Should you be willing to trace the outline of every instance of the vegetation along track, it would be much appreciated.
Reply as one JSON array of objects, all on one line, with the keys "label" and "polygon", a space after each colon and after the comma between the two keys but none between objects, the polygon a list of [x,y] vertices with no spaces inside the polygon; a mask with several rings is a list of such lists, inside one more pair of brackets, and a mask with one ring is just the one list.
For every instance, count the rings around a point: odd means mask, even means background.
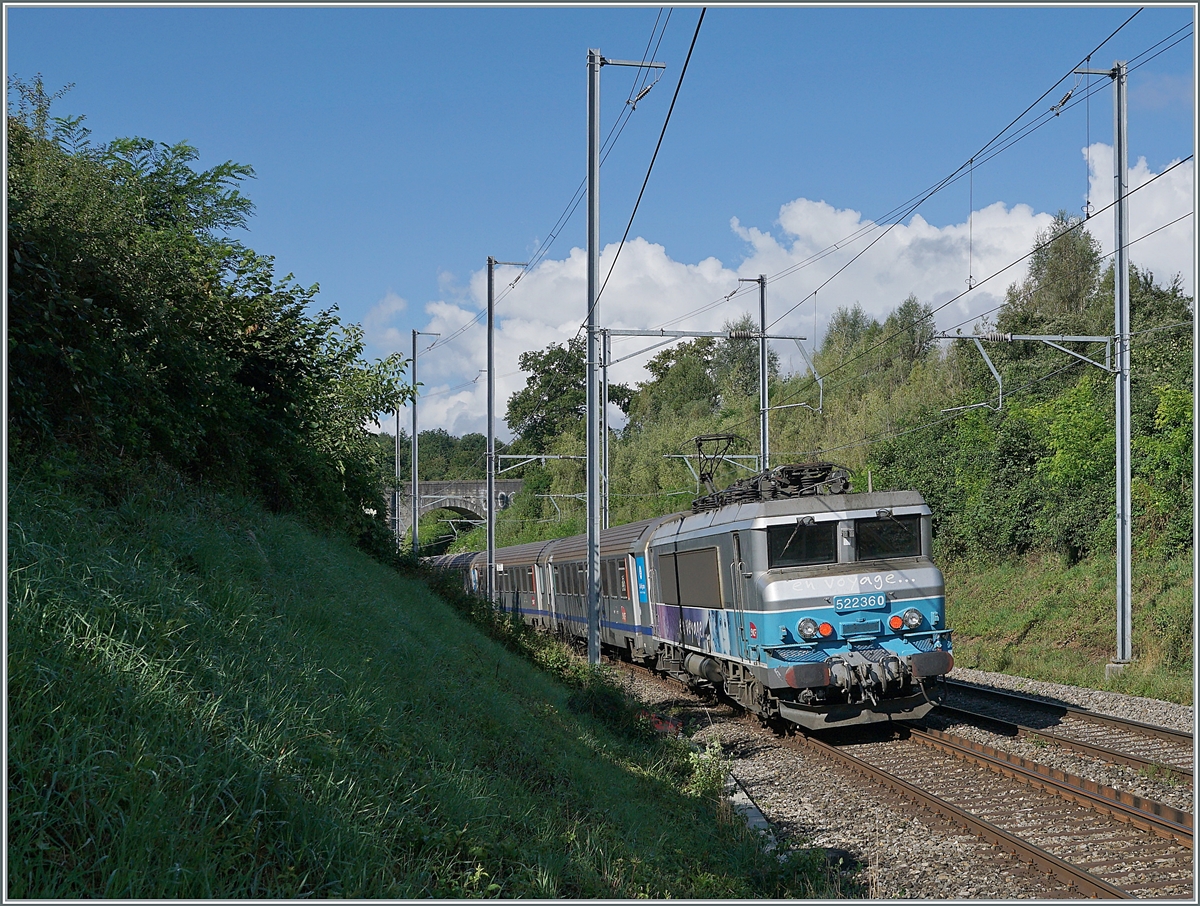
[{"label": "vegetation along track", "polygon": [[1194,739],[1191,733],[1098,713],[1081,708],[1020,694],[953,680],[946,680],[947,698],[938,708],[939,713],[981,725],[1002,735],[1038,739],[1112,763],[1130,766],[1152,775],[1159,775],[1193,786]]},{"label": "vegetation along track", "polygon": [[1150,802],[983,745],[934,730],[913,727],[899,730],[897,738],[881,738],[879,731],[844,734],[833,740],[794,736],[795,743],[818,752],[1030,862],[1084,896],[1191,898],[1193,883],[1191,815],[1162,804]]}]

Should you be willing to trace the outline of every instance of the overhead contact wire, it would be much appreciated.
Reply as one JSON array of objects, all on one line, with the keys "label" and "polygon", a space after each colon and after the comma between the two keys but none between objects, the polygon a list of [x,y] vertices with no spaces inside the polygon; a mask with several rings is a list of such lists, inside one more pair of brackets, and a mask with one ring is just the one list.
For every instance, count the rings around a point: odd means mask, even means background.
[{"label": "overhead contact wire", "polygon": [[[918,193],[885,213],[821,250],[813,253],[806,258],[768,277],[768,283],[774,282],[820,260],[880,228],[882,224],[891,222],[893,226],[900,222],[929,197],[963,178],[964,165],[940,182],[927,190],[924,198]],[[988,162],[1054,119],[1050,112],[1042,113],[1038,119],[1022,128],[1016,135],[1011,136],[997,147],[990,147],[1017,122],[1061,84],[1071,73],[1061,78],[987,143],[976,155],[975,164],[982,164]],[[658,328],[664,328],[704,313],[726,302],[736,295],[752,291],[753,287],[742,287],[730,294],[661,324]],[[1181,28],[1132,59],[1136,60],[1153,49],[1191,26]],[[1131,21],[1136,12],[1091,52],[1096,52]],[[1063,109],[1070,109],[1086,98],[1079,98]],[[1185,35],[1160,53],[1187,39]],[[1101,83],[1086,96],[1106,87]],[[793,309],[815,295],[815,291],[799,303]],[[977,155],[988,152],[981,158]],[[1083,62],[1091,58],[1089,54]],[[1147,60],[1137,65],[1143,65]]]},{"label": "overhead contact wire", "polygon": [[[823,374],[827,378],[890,342],[921,322],[926,320],[981,286],[1072,232],[1084,227],[1085,221],[1080,221],[1056,234],[1023,255],[976,283],[972,289],[959,293],[925,315],[906,325]],[[1147,187],[1176,168],[1193,159],[1194,155],[1188,155],[1140,185],[1126,192],[1126,198]],[[1125,244],[1127,249],[1132,244],[1193,215],[1189,213],[1178,218],[1133,241]],[[785,397],[780,404],[789,402],[812,387],[805,387]],[[1117,204],[1115,200],[1095,213],[1102,213],[1112,208]],[[736,428],[755,419],[748,419],[736,424]],[[1115,251],[1102,257],[1110,257]]]}]

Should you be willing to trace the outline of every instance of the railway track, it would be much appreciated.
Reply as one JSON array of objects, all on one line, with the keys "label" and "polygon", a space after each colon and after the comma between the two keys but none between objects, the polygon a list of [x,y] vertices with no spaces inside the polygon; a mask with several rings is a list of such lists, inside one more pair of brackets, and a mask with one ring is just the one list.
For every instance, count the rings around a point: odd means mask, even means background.
[{"label": "railway track", "polygon": [[914,728],[890,740],[848,737],[836,742],[796,735],[792,742],[833,761],[1017,856],[1084,896],[1110,898],[1161,897],[1190,899],[1193,895],[1191,815],[1134,797],[950,734]]},{"label": "railway track", "polygon": [[998,734],[1047,742],[1109,762],[1133,767],[1151,776],[1160,776],[1193,787],[1194,739],[1191,733],[1160,727],[1020,694],[946,679],[947,699],[937,708],[941,714],[979,724]]},{"label": "railway track", "polygon": [[[1016,857],[1045,879],[1046,895],[1115,898],[1194,899],[1192,816],[1188,812],[1120,791],[1015,754],[931,728],[907,727],[883,738],[867,729],[828,738],[802,736],[773,737],[774,744],[795,747],[806,756],[832,762],[845,771],[868,779],[892,795],[916,804],[949,826],[964,829],[980,840]],[[742,722],[763,736],[769,732],[748,715]],[[768,814],[773,810],[770,801],[760,803]]]}]

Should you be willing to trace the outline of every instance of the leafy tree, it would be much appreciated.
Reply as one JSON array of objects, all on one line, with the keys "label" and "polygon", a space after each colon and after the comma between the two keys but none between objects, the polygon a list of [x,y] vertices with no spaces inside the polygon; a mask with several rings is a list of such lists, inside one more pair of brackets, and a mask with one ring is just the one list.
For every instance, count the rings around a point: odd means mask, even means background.
[{"label": "leafy tree", "polygon": [[839,307],[831,318],[821,345],[820,354],[833,364],[872,342],[880,335],[881,327],[876,320],[867,316],[859,303],[855,302],[850,308]]},{"label": "leafy tree", "polygon": [[910,294],[886,319],[883,326],[884,335],[897,337],[892,342],[895,357],[903,364],[910,366],[917,361],[925,358],[935,347],[934,336],[936,332],[932,306],[928,304],[921,304],[914,294]]},{"label": "leafy tree", "polygon": [[1044,547],[1057,550],[1073,563],[1111,536],[1115,544],[1114,506],[1115,444],[1114,418],[1110,395],[1095,372],[1087,371],[1064,392],[1029,409],[1028,414],[1038,436],[1044,440],[1046,450],[1035,463],[1042,490],[1037,519],[1038,539]]},{"label": "leafy tree", "polygon": [[1133,335],[1131,343],[1131,377],[1133,428],[1135,437],[1155,431],[1162,390],[1188,392],[1193,384],[1192,341],[1192,300],[1183,294],[1178,274],[1167,287],[1157,284],[1152,273],[1132,266],[1130,277],[1131,328]]},{"label": "leafy tree", "polygon": [[1161,385],[1154,391],[1158,400],[1153,430],[1133,440],[1133,453],[1136,466],[1133,484],[1135,514],[1140,511],[1138,527],[1145,533],[1150,553],[1162,557],[1185,550],[1193,544],[1191,510],[1194,492],[1193,457],[1193,392]]},{"label": "leafy tree", "polygon": [[331,308],[309,317],[318,289],[274,276],[273,261],[228,238],[226,231],[244,226],[253,207],[237,188],[254,171],[231,161],[201,172],[192,169],[198,153],[188,144],[165,145],[136,137],[93,146],[82,118],[53,118],[43,84],[9,81],[15,101],[7,119],[8,183],[8,323],[10,447],[34,456],[40,447],[70,445],[97,457],[160,458],[189,475],[257,490],[267,502],[358,533],[380,529],[366,521],[365,510],[382,511],[382,461],[365,423],[407,398],[400,381],[405,361],[396,355],[372,364],[364,363],[361,327],[342,325]]},{"label": "leafy tree", "polygon": [[1085,219],[1059,211],[1050,225],[1036,236],[1025,280],[1009,288],[1004,311],[997,322],[1001,330],[1019,333],[1092,333],[1098,308],[1101,270],[1099,243],[1086,228]]},{"label": "leafy tree", "polygon": [[[441,428],[419,432],[419,470],[421,480],[481,480],[486,477],[486,462],[487,442],[486,435],[479,433],[468,433],[460,437],[454,437]],[[408,473],[411,448],[405,446],[402,450],[402,472]],[[496,445],[497,454],[504,451],[504,444],[498,441]]]},{"label": "leafy tree", "polygon": [[[546,452],[553,441],[572,426],[583,421],[586,411],[587,399],[586,376],[586,340],[578,336],[571,339],[565,347],[557,343],[550,343],[544,350],[521,353],[519,367],[528,374],[525,387],[511,396],[506,407],[505,419],[510,429],[523,440],[532,452]],[[632,391],[627,385],[609,382],[609,400],[627,414]]]},{"label": "leafy tree", "polygon": [[676,413],[687,419],[698,419],[711,415],[717,404],[717,387],[712,374],[715,341],[711,338],[704,337],[678,344],[655,355],[646,365],[652,379],[638,384],[633,394],[629,408],[629,426],[631,430],[642,430],[669,413]]},{"label": "leafy tree", "polygon": [[[717,342],[713,349],[711,364],[712,379],[717,388],[722,403],[726,405],[736,399],[757,397],[759,390],[759,343],[758,339],[726,338]],[[721,330],[739,332],[758,332],[760,326],[748,313],[736,320],[725,322]],[[778,355],[768,347],[768,379],[778,377],[779,365]]]}]

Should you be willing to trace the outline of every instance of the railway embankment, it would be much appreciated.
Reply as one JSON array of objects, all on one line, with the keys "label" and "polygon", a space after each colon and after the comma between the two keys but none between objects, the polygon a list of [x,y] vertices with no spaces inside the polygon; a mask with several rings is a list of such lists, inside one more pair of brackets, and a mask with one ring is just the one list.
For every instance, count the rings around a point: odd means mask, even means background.
[{"label": "railway embankment", "polygon": [[668,897],[763,898],[834,895],[822,850],[802,850],[783,860],[718,801],[722,777],[689,747],[611,718],[629,704],[601,681],[561,681],[570,665],[541,669],[478,628],[420,582],[369,559],[346,540],[322,535],[242,499],[199,491],[170,474],[137,469],[104,475],[51,462],[10,476],[8,524],[8,896],[16,898],[371,897]]},{"label": "railway embankment", "polygon": [[975,564],[941,563],[946,579],[947,619],[954,632],[955,666],[1013,675],[1018,677],[1192,705],[1194,693],[1193,658],[1193,582],[1190,551],[1173,558],[1162,560],[1135,558],[1132,567],[1134,661],[1120,674],[1106,678],[1105,665],[1115,657],[1115,565],[1111,557],[1096,556],[1068,565],[1050,553],[999,562]]}]

